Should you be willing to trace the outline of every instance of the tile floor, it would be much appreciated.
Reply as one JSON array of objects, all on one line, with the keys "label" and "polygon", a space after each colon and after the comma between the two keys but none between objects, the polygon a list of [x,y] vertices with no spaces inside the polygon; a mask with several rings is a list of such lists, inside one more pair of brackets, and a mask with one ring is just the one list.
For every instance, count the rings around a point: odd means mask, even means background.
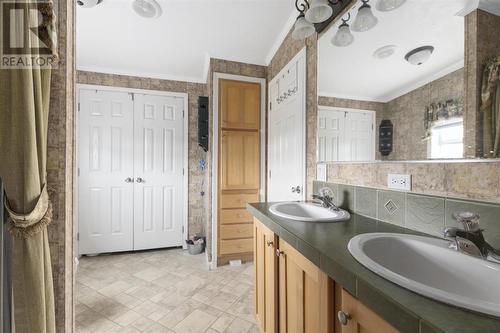
[{"label": "tile floor", "polygon": [[178,333],[201,332],[215,333],[220,332],[258,332],[254,319],[253,282],[253,264],[245,264],[240,267],[225,266],[213,271],[207,270],[205,254],[193,256],[180,249],[172,249],[108,255],[93,257],[82,257],[78,266],[76,286],[76,333],[133,332],[174,332]]}]

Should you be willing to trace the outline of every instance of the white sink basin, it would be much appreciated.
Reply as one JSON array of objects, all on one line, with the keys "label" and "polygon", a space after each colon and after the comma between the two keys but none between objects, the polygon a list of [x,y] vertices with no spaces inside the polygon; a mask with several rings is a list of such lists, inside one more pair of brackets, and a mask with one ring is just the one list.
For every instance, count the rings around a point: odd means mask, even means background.
[{"label": "white sink basin", "polygon": [[284,202],[273,204],[268,210],[273,214],[280,217],[305,222],[335,222],[348,220],[350,218],[350,214],[346,211],[341,209],[337,210],[333,210],[325,208],[313,203],[303,202]]},{"label": "white sink basin", "polygon": [[356,260],[369,269],[387,279],[401,286],[420,294],[449,304],[495,316],[500,316],[500,265],[460,253],[448,248],[448,241],[426,237],[400,234],[380,233],[372,233],[359,235],[352,238],[347,247]]}]

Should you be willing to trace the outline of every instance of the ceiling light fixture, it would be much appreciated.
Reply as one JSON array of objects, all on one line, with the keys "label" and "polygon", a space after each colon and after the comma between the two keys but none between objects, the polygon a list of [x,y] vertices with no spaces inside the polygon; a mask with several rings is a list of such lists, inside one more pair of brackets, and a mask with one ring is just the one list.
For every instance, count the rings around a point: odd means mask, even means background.
[{"label": "ceiling light fixture", "polygon": [[377,5],[376,3],[376,8],[378,11],[385,12],[391,11],[396,9],[403,5],[406,1],[407,0],[378,0]]},{"label": "ceiling light fixture", "polygon": [[330,18],[333,13],[333,9],[329,4],[329,0],[312,0],[310,7],[305,14],[305,19],[312,23],[320,23],[325,21]]},{"label": "ceiling light fixture", "polygon": [[434,50],[434,46],[424,46],[417,48],[409,52],[405,55],[405,60],[414,65],[421,65],[429,60]]},{"label": "ceiling light fixture", "polygon": [[146,18],[156,18],[162,15],[162,11],[161,7],[156,0],[134,0],[132,3],[132,7],[135,12],[140,16]]},{"label": "ceiling light fixture", "polygon": [[76,3],[80,6],[84,8],[90,8],[95,6],[101,3],[103,1],[101,0],[77,0]]},{"label": "ceiling light fixture", "polygon": [[344,20],[345,19],[342,19],[342,23],[339,27],[337,32],[334,36],[331,41],[332,44],[339,47],[345,47],[353,43],[354,39],[354,37],[351,32],[349,25],[346,23],[349,21],[350,17],[350,13],[348,13],[348,18]]},{"label": "ceiling light fixture", "polygon": [[292,38],[296,40],[301,40],[306,38],[314,34],[315,29],[312,23],[306,20],[305,16],[305,12],[310,8],[309,2],[306,0],[302,1],[299,5],[299,0],[295,0],[295,7],[300,13],[296,20],[292,34]]},{"label": "ceiling light fixture", "polygon": [[351,29],[356,32],[363,32],[367,31],[371,29],[378,23],[378,19],[374,16],[370,5],[368,5],[369,0],[362,0],[363,5],[359,9]]},{"label": "ceiling light fixture", "polygon": [[332,7],[344,1],[342,0],[295,0],[295,6],[299,14],[296,20],[294,30],[292,33],[292,37],[297,40],[305,39],[313,34],[316,30],[313,24],[321,23],[329,19],[332,15],[334,11]]}]

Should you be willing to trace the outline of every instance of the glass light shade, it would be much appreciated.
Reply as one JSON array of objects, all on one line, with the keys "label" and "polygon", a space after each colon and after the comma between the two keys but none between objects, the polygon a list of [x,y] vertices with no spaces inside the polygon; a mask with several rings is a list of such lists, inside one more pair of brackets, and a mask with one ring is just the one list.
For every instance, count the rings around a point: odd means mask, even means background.
[{"label": "glass light shade", "polygon": [[367,31],[373,28],[378,22],[378,20],[373,14],[370,6],[366,4],[363,4],[360,8],[354,22],[352,26],[352,30],[356,32],[362,32]]},{"label": "glass light shade", "polygon": [[293,32],[292,33],[292,38],[296,40],[302,40],[314,34],[315,30],[315,29],[312,23],[308,22],[303,15],[302,15],[297,18],[297,19],[295,23]]},{"label": "glass light shade", "polygon": [[385,12],[391,11],[396,9],[403,5],[406,1],[407,0],[378,0],[377,5],[376,3],[376,8],[378,11]]},{"label": "glass light shade", "polygon": [[330,6],[327,0],[312,0],[310,7],[305,14],[306,20],[312,23],[320,23],[325,21],[332,16],[333,10]]},{"label": "glass light shade", "polygon": [[424,46],[413,50],[408,53],[405,57],[406,60],[410,63],[417,66],[421,65],[429,60],[434,50],[434,46]]},{"label": "glass light shade", "polygon": [[331,41],[333,45],[340,47],[345,47],[353,43],[354,39],[354,37],[351,32],[349,25],[345,24],[340,25],[338,30],[334,37],[333,37]]}]

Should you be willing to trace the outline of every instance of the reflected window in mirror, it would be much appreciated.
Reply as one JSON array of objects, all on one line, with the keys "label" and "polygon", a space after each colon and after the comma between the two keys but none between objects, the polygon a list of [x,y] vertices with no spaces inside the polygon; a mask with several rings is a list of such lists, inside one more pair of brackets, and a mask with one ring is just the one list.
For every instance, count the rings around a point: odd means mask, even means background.
[{"label": "reflected window in mirror", "polygon": [[428,157],[431,159],[458,159],[463,157],[463,119],[452,119],[436,123],[432,128],[430,137],[428,140]]}]

